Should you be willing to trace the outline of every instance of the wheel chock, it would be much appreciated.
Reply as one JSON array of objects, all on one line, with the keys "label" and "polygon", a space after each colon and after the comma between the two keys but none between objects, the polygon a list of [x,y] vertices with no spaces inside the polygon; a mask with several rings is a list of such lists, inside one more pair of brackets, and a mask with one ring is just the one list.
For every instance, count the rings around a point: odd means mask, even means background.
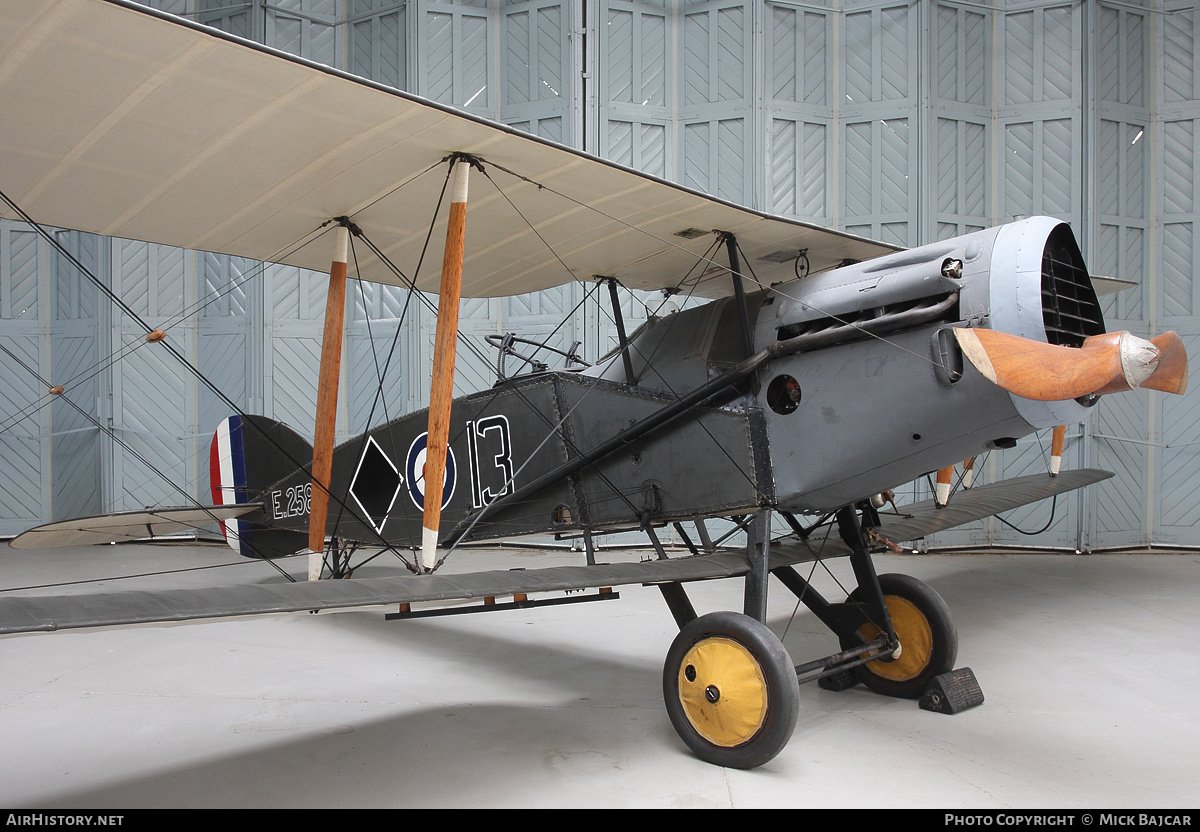
[{"label": "wheel chock", "polygon": [[858,679],[848,671],[842,671],[827,676],[823,676],[818,679],[818,686],[822,689],[836,692],[840,692],[853,687],[859,683]]},{"label": "wheel chock", "polygon": [[946,714],[955,714],[984,703],[984,696],[973,672],[970,668],[961,668],[935,676],[919,699],[919,708],[926,710]]}]

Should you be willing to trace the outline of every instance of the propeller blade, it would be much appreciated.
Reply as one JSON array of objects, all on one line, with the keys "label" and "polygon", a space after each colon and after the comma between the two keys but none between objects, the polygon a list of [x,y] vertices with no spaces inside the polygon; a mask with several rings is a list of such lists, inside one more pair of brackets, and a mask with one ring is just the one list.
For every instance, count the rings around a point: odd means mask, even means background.
[{"label": "propeller blade", "polygon": [[1041,401],[1067,400],[1090,394],[1103,394],[1137,388],[1153,375],[1158,366],[1159,349],[1157,345],[1124,331],[1088,337],[1080,348],[1058,346],[988,329],[955,328],[955,336],[965,355],[984,376],[1004,389],[1024,398]]},{"label": "propeller blade", "polygon": [[1157,370],[1140,386],[1168,393],[1179,394],[1186,392],[1188,381],[1188,359],[1181,337],[1172,330],[1152,339],[1152,343],[1158,348],[1160,353]]}]

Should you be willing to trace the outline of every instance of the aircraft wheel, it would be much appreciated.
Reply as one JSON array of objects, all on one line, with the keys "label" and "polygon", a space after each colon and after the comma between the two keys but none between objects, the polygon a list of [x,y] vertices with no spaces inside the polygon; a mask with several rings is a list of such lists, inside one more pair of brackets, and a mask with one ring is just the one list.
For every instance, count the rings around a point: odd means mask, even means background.
[{"label": "aircraft wheel", "polygon": [[666,709],[676,731],[692,751],[703,760],[721,766],[746,769],[765,764],[785,747],[795,728],[799,712],[799,689],[795,668],[783,644],[766,625],[746,615],[727,611],[703,615],[684,627],[672,644],[664,665],[663,686]]},{"label": "aircraft wheel", "polygon": [[[957,657],[958,637],[949,608],[938,593],[922,581],[904,574],[887,574],[878,576],[889,614],[901,647],[901,656],[892,660],[880,659],[853,669],[856,678],[871,690],[886,695],[901,698],[919,698],[934,677],[953,669]],[[866,640],[875,639],[881,630],[874,625],[866,624],[857,631]],[[850,595],[852,601],[861,601],[861,587]]]}]

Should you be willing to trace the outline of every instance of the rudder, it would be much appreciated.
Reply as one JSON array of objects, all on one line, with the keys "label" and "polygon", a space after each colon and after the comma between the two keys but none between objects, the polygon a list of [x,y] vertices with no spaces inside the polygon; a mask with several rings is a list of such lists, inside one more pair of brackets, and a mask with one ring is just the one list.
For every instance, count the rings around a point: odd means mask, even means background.
[{"label": "rudder", "polygon": [[[312,462],[312,447],[305,439],[282,422],[256,415],[232,415],[218,425],[210,447],[210,477],[212,500],[215,505],[239,504],[258,501],[270,486]],[[307,547],[307,533],[273,528],[239,519],[222,521],[221,528],[226,540],[235,552],[250,558],[270,558],[290,555]]]}]

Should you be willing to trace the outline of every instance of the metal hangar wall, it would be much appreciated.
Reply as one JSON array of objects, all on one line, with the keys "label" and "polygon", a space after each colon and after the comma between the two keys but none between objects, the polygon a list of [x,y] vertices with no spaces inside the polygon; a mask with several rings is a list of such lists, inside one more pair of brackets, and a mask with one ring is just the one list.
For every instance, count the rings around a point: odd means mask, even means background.
[{"label": "metal hangar wall", "polygon": [[[1047,213],[1072,223],[1093,273],[1115,275],[1140,284],[1105,301],[1107,324],[1147,336],[1175,328],[1200,357],[1194,238],[1200,194],[1200,10],[1195,2],[1075,0],[1071,2],[865,2],[549,0],[409,0],[156,0],[149,5],[448,103],[739,202],[909,246],[1030,215]],[[0,535],[74,515],[175,503],[207,493],[204,450],[225,408],[215,395],[143,343],[121,314],[28,228],[0,222],[0,375]],[[147,320],[154,323],[239,405],[311,432],[325,285],[324,274],[59,230],[58,239]],[[1090,423],[1069,429],[1068,464],[1106,467],[1119,476],[1061,501],[1047,531],[1029,538],[995,521],[942,534],[931,545],[1032,545],[1090,548],[1133,545],[1200,545],[1192,520],[1200,501],[1200,420],[1189,398],[1144,392],[1102,399]],[[433,317],[394,288],[364,284],[350,295],[339,430],[343,437],[423,404],[432,354]],[[482,336],[510,330],[598,355],[616,339],[605,304],[586,286],[570,285],[532,296],[464,301],[461,330],[479,351],[460,348],[459,393],[492,384],[494,355]],[[993,454],[983,470],[987,480],[1045,470],[1048,437]],[[635,322],[664,302],[658,295],[629,295],[624,315]],[[1041,528],[1050,510],[1038,505],[1007,518],[1024,529]],[[380,398],[378,372],[398,327],[400,341]],[[52,401],[39,378],[68,388]]]}]

